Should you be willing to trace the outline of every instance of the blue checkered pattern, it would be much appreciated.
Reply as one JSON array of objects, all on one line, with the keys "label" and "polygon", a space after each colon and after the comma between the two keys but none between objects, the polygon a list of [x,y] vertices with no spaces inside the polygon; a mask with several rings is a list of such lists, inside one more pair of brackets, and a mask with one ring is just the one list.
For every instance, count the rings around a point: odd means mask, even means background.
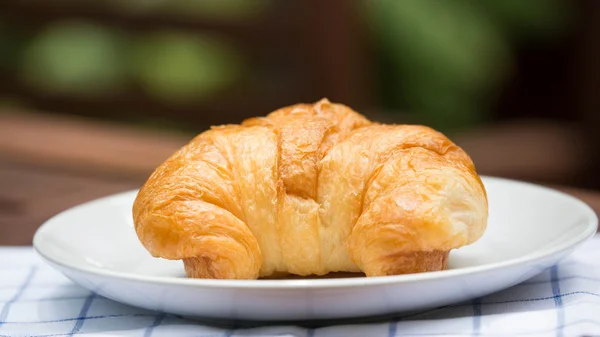
[{"label": "blue checkered pattern", "polygon": [[596,236],[562,263],[521,284],[507,290],[465,303],[460,303],[419,313],[363,322],[342,323],[323,327],[278,326],[246,327],[220,327],[209,322],[190,321],[178,316],[148,311],[120,304],[96,295],[76,285],[43,263],[30,248],[14,248],[0,247],[0,336],[68,336],[80,334],[95,336],[185,336],[208,337],[271,336],[323,337],[346,336],[497,336],[573,336],[600,335],[600,236]]}]

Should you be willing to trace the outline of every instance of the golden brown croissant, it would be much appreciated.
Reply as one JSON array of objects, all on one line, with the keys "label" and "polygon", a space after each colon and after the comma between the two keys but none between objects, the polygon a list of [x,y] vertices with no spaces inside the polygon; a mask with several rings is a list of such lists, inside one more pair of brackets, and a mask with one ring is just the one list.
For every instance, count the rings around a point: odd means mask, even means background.
[{"label": "golden brown croissant", "polygon": [[486,228],[488,209],[486,192],[469,156],[442,134],[424,126],[384,125],[371,122],[348,107],[324,99],[312,105],[298,104],[277,110],[265,117],[245,120],[241,125],[217,126],[199,135],[159,166],[140,190],[133,207],[135,230],[142,244],[155,257],[182,260],[188,277],[223,279],[252,279],[282,273],[301,275],[322,275],[332,272],[363,272],[368,276],[390,275],[440,270],[445,269],[449,251],[472,243],[481,237]]}]

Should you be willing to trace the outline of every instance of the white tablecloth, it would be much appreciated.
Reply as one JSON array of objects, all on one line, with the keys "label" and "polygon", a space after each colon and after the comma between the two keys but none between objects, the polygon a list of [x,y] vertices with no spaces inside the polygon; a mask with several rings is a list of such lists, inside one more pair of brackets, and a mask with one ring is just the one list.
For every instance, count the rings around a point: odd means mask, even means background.
[{"label": "white tablecloth", "polygon": [[209,322],[192,321],[172,315],[153,312],[120,304],[96,295],[70,281],[43,263],[30,247],[22,248],[0,247],[0,336],[60,336],[80,334],[95,336],[183,336],[209,337],[266,336],[330,337],[337,336],[454,336],[458,335],[477,336],[571,336],[600,335],[600,236],[596,236],[567,259],[536,277],[507,290],[465,303],[460,303],[408,316],[404,315],[368,323],[358,322],[320,327],[280,326],[245,327],[227,327],[211,326]]}]

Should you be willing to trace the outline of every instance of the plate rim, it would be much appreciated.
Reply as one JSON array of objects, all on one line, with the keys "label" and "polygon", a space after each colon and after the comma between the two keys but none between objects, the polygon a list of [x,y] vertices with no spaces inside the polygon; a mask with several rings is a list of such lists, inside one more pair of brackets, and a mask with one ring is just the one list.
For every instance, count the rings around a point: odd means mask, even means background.
[{"label": "plate rim", "polygon": [[565,241],[548,248],[503,261],[495,262],[484,265],[421,273],[399,275],[350,278],[276,280],[221,280],[168,277],[143,275],[111,270],[89,265],[81,265],[61,261],[44,252],[43,245],[41,241],[44,234],[56,222],[58,218],[78,209],[87,207],[92,204],[120,197],[137,192],[137,189],[130,190],[94,199],[69,208],[58,213],[47,220],[36,230],[33,239],[33,248],[36,253],[49,263],[67,269],[108,278],[114,278],[127,281],[147,283],[161,285],[208,288],[270,290],[308,290],[334,288],[346,288],[380,286],[395,284],[432,281],[458,277],[481,273],[492,270],[500,270],[521,264],[525,264],[548,258],[577,247],[595,235],[598,229],[598,216],[588,204],[576,197],[555,189],[529,182],[492,176],[480,175],[482,181],[494,181],[509,184],[525,186],[560,196],[573,203],[581,210],[583,221],[587,224],[586,228]]}]

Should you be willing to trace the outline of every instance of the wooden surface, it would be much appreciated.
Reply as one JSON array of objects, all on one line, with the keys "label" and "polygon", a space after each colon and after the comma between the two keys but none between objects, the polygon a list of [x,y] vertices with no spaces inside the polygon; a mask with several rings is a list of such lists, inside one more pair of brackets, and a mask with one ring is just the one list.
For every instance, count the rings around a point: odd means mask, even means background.
[{"label": "wooden surface", "polygon": [[[84,120],[48,118],[37,114],[0,113],[0,245],[29,245],[36,229],[48,218],[68,208],[87,201],[115,193],[138,188],[157,165],[193,136],[170,134]],[[574,131],[564,127],[526,123],[510,125],[503,125],[462,135],[456,139],[472,156],[482,174],[509,177],[533,181],[541,181],[583,200],[600,214],[600,193],[592,191],[565,186],[563,182],[576,173],[581,164],[580,152]]]},{"label": "wooden surface", "polygon": [[0,117],[0,245],[30,245],[35,230],[47,219],[68,208],[84,202],[115,193],[138,188],[157,165],[190,139],[193,135],[175,135],[162,132],[153,132],[116,125],[69,118],[52,118],[38,114],[5,112]]},{"label": "wooden surface", "polygon": [[161,132],[153,132],[105,123],[95,123],[82,119],[72,118],[53,118],[37,114],[26,114],[14,112],[0,115],[0,157],[13,161],[45,169],[53,169],[112,177],[130,178],[137,179],[147,174],[175,150],[186,143],[194,135],[172,135]]},{"label": "wooden surface", "polygon": [[39,168],[34,166],[18,164],[0,160],[0,245],[23,245],[30,244],[34,231],[47,219],[61,211],[85,201],[91,200],[99,197],[131,189],[138,187],[138,182],[131,180],[116,180],[100,177],[86,176]]}]

